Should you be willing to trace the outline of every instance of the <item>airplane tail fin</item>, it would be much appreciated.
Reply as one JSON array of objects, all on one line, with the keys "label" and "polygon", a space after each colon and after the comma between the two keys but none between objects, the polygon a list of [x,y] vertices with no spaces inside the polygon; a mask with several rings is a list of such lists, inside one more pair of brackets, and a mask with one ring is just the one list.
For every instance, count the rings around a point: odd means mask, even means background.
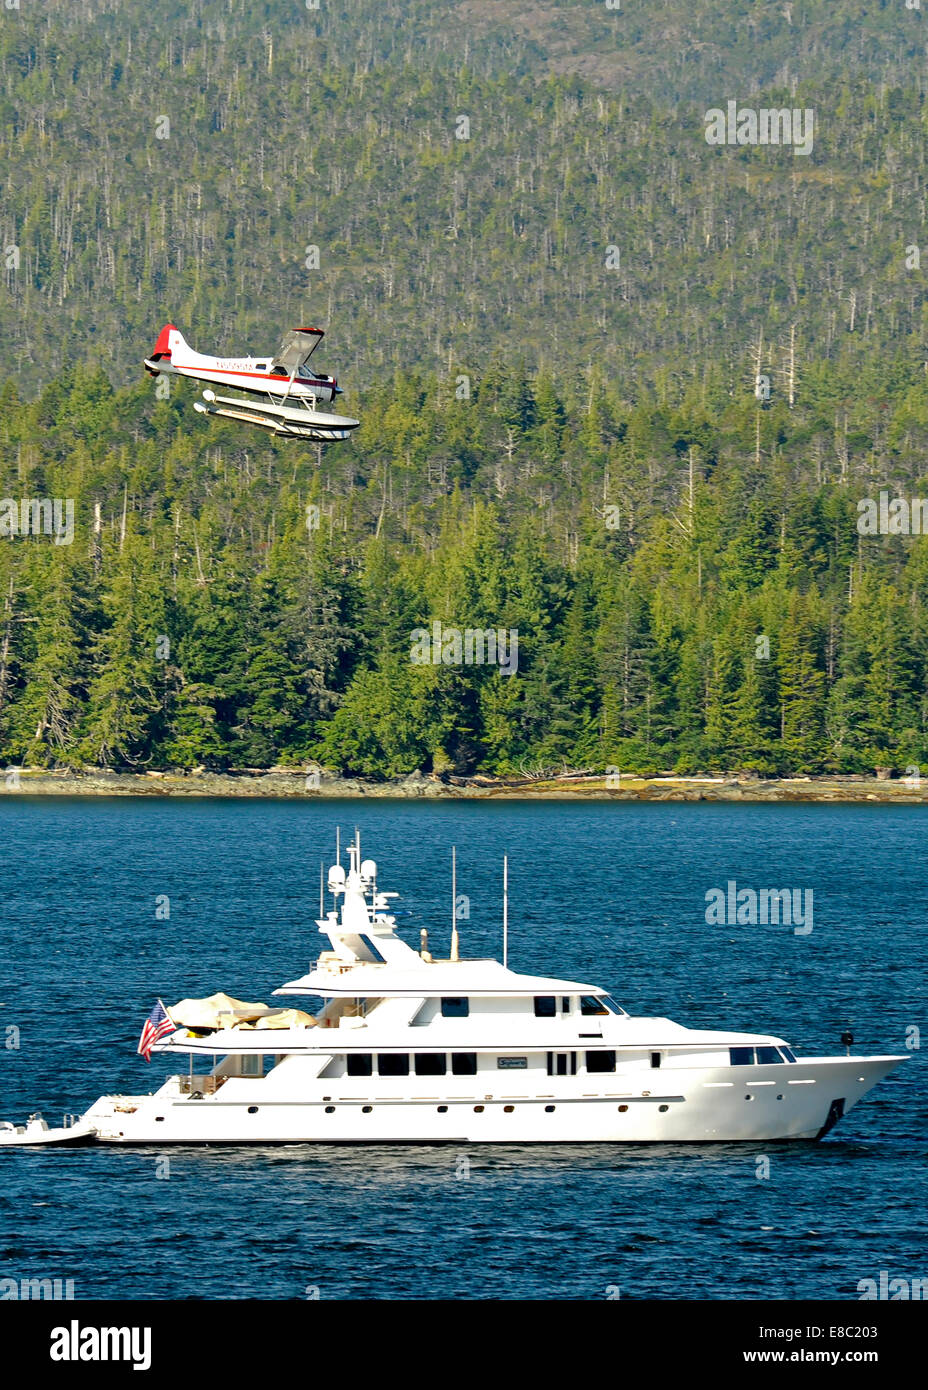
[{"label": "airplane tail fin", "polygon": [[146,360],[146,369],[153,375],[159,375],[155,365],[163,359],[166,366],[170,365],[173,352],[179,348],[185,348],[189,350],[189,346],[180,331],[173,324],[167,323],[161,330],[150,358]]}]

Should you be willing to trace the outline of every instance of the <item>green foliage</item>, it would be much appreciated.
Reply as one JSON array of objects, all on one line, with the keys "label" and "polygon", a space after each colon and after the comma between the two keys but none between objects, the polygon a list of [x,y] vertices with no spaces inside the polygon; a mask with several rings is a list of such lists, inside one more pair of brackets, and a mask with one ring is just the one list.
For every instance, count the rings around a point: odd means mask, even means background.
[{"label": "green foliage", "polygon": [[[916,495],[922,463],[908,451],[928,442],[912,420],[913,373],[894,360],[870,370],[886,416],[878,440],[868,433],[869,401],[847,395],[847,437],[867,436],[860,452],[817,432],[834,379],[815,376],[792,412],[764,412],[758,452],[757,404],[750,399],[720,414],[709,436],[700,404],[685,392],[661,406],[646,397],[631,405],[591,373],[555,399],[547,376],[491,371],[492,392],[479,377],[465,406],[438,376],[371,390],[361,401],[362,427],[353,441],[323,449],[273,441],[177,411],[138,387],[111,391],[97,373],[67,372],[29,403],[0,388],[0,494],[75,498],[74,545],[35,535],[0,538],[0,759],[17,764],[235,768],[301,764],[311,757],[355,775],[383,778],[431,768],[446,774],[542,772],[565,767],[793,772],[906,767],[928,758],[928,541],[858,535],[855,497],[874,496],[889,478],[905,495]],[[509,671],[438,646],[424,666],[412,659],[415,632],[515,632],[518,654]],[[517,381],[507,431],[502,450],[492,400],[504,382]],[[466,434],[467,478],[457,470]]]},{"label": "green foliage", "polygon": [[[473,0],[460,10],[417,0],[383,0],[377,6],[155,5],[140,26],[136,0],[58,0],[9,13],[0,25],[0,124],[5,182],[0,222],[0,498],[73,498],[77,530],[71,548],[41,536],[0,536],[0,758],[12,764],[215,767],[298,765],[312,756],[359,775],[541,771],[567,766],[800,772],[902,767],[928,760],[928,541],[857,535],[859,498],[928,493],[925,276],[909,255],[924,223],[927,99],[916,76],[919,13],[831,0],[784,5],[668,0],[612,11],[586,0],[536,6]],[[321,316],[330,332],[318,364],[339,371],[362,429],[338,447],[279,442],[191,413],[196,387],[175,380],[162,400],[139,366],[168,317],[203,351],[273,350],[283,329]],[[815,152],[706,145],[704,110],[729,99],[815,108]],[[414,630],[516,631],[518,668],[410,660]],[[754,399],[755,375],[770,377],[771,400]],[[459,113],[470,115],[471,139],[455,138]],[[320,247],[320,269],[305,267],[308,244]]]},{"label": "green foliage", "polygon": [[[561,399],[573,374],[592,364],[630,396],[647,386],[662,405],[684,381],[703,407],[689,414],[690,439],[703,450],[720,411],[731,407],[728,378],[766,374],[783,397],[790,326],[797,324],[800,376],[815,342],[820,372],[845,355],[862,368],[895,340],[915,355],[924,341],[923,272],[905,264],[923,221],[926,96],[919,78],[920,12],[850,0],[806,0],[760,7],[745,0],[656,0],[608,11],[602,0],[565,0],[526,7],[515,0],[389,0],[353,5],[158,3],[141,11],[138,0],[55,0],[6,13],[0,29],[0,139],[4,176],[0,229],[0,331],[6,366],[29,387],[48,383],[64,363],[101,365],[117,385],[137,379],[159,328],[171,318],[200,351],[274,351],[283,328],[323,318],[330,335],[319,354],[352,391],[415,366],[478,374],[501,448],[521,432],[543,475],[557,466],[564,432]],[[814,153],[797,158],[789,148],[707,146],[704,112],[732,98],[758,105],[815,109]],[[399,455],[420,464],[428,447],[428,406],[410,387],[395,393],[388,428]],[[72,391],[62,437],[88,439],[98,427],[99,380]],[[473,459],[458,447],[442,464],[466,482]],[[661,443],[675,449],[687,441],[671,419]],[[908,414],[922,432],[925,403],[913,392]],[[595,430],[608,448],[612,423],[600,408]],[[455,138],[460,113],[470,117],[470,139]],[[319,247],[319,269],[306,269],[308,245]],[[6,267],[8,246],[19,247],[19,268]],[[609,246],[621,252],[617,268],[606,267]],[[547,369],[529,391],[525,372]]]}]

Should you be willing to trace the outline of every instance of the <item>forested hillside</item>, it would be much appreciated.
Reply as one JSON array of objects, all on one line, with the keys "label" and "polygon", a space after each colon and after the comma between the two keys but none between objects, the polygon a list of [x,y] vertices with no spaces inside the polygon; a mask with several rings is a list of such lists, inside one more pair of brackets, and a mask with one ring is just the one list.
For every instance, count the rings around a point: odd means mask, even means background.
[{"label": "forested hillside", "polygon": [[[75,497],[75,543],[24,535],[0,542],[0,757],[11,763],[261,767],[318,757],[325,764],[378,777],[423,768],[502,772],[568,766],[862,770],[928,761],[928,539],[859,536],[856,503],[886,475],[920,477],[928,432],[922,368],[898,359],[842,383],[832,370],[809,378],[802,406],[727,400],[724,388],[677,400],[623,399],[594,371],[566,393],[550,378],[496,363],[460,402],[445,381],[407,374],[364,396],[358,441],[323,449],[292,443],[243,445],[239,427],[202,421],[180,397],[157,404],[147,384],[114,392],[103,372],[75,369],[24,405],[9,382],[0,395],[4,490],[25,497]],[[515,674],[485,665],[413,664],[411,633],[436,621],[455,628],[515,628],[520,646]]]},{"label": "forested hillside", "polygon": [[[880,490],[927,495],[928,352],[922,264],[927,170],[922,11],[819,0],[772,3],[487,4],[359,3],[352,6],[78,0],[23,4],[0,12],[0,338],[0,499],[73,498],[75,541],[0,534],[0,757],[6,764],[259,767],[310,760],[379,778],[420,768],[498,772],[563,766],[858,771],[928,761],[928,541],[857,534],[857,501]],[[139,365],[168,318],[202,351],[272,350],[286,327],[319,320],[329,331],[318,365],[337,373],[363,426],[349,442],[315,449],[194,416],[189,382],[161,401]],[[815,109],[814,151],[707,145],[703,113],[732,99]],[[433,624],[518,631],[518,670],[411,662],[411,632]]]},{"label": "forested hillside", "polygon": [[[273,351],[283,327],[320,320],[331,333],[319,360],[357,388],[404,364],[479,371],[489,354],[522,349],[557,373],[596,364],[623,387],[698,380],[719,368],[731,390],[751,383],[755,358],[780,388],[790,325],[797,322],[799,366],[847,357],[859,363],[901,341],[924,358],[923,273],[906,265],[906,247],[918,242],[925,219],[926,138],[923,11],[825,0],[761,4],[671,0],[609,11],[601,3],[409,5],[405,0],[358,0],[346,6],[211,0],[143,6],[136,0],[55,0],[0,13],[1,247],[17,249],[19,269],[3,266],[0,314],[5,369],[27,387],[55,376],[61,359],[99,361],[118,385],[130,382],[164,320],[174,320],[201,351]],[[815,110],[814,152],[803,158],[788,148],[712,147],[705,142],[705,111],[731,99]]]}]

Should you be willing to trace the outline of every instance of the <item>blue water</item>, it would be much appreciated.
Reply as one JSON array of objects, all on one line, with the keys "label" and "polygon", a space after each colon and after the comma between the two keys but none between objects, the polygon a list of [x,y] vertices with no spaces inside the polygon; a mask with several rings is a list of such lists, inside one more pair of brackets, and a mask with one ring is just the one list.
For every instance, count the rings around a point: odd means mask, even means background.
[{"label": "blue water", "polygon": [[[171,1066],[134,1055],[141,1023],[158,994],[167,1002],[220,989],[255,1000],[306,969],[324,942],[315,931],[320,857],[329,863],[336,827],[361,829],[364,852],[380,860],[381,887],[400,890],[414,941],[427,924],[434,949],[446,948],[450,921],[450,844],[458,845],[458,890],[471,898],[470,919],[460,924],[464,954],[500,954],[500,855],[510,853],[510,965],[606,985],[631,1012],[666,1014],[686,1024],[773,1032],[804,1052],[840,1052],[839,1033],[850,1026],[861,1051],[900,1052],[925,1023],[926,936],[919,851],[928,834],[928,807],[689,805],[27,799],[9,795],[0,802],[0,1118],[20,1121],[37,1108],[53,1123],[109,1091],[154,1090]],[[73,1279],[77,1298],[304,1298],[308,1289],[323,1298],[603,1298],[612,1286],[625,1298],[856,1298],[860,1279],[925,1275],[927,1131],[922,1052],[912,1055],[820,1144],[770,1145],[770,1178],[759,1179],[755,1146],[181,1149],[151,1149],[0,1152],[0,1277]],[[740,886],[814,889],[814,930],[804,937],[779,927],[706,925],[705,894],[731,879]],[[170,920],[155,917],[160,894],[170,898]]]}]

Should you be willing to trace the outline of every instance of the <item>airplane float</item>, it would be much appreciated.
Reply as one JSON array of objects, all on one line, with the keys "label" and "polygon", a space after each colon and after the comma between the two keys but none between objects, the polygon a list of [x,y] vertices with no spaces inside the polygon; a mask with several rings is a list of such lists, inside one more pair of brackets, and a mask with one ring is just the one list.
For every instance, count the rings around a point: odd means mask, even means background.
[{"label": "airplane float", "polygon": [[224,417],[257,426],[279,436],[303,438],[323,442],[346,439],[359,424],[359,420],[318,410],[319,404],[330,404],[341,391],[334,377],[315,374],[306,364],[325,334],[322,330],[306,327],[288,331],[277,353],[262,357],[218,358],[196,353],[173,324],[164,325],[150,358],[144,360],[145,369],[153,376],[170,373],[244,392],[258,400],[216,394],[212,388],[203,391],[203,400],[193,403],[196,412]]}]

